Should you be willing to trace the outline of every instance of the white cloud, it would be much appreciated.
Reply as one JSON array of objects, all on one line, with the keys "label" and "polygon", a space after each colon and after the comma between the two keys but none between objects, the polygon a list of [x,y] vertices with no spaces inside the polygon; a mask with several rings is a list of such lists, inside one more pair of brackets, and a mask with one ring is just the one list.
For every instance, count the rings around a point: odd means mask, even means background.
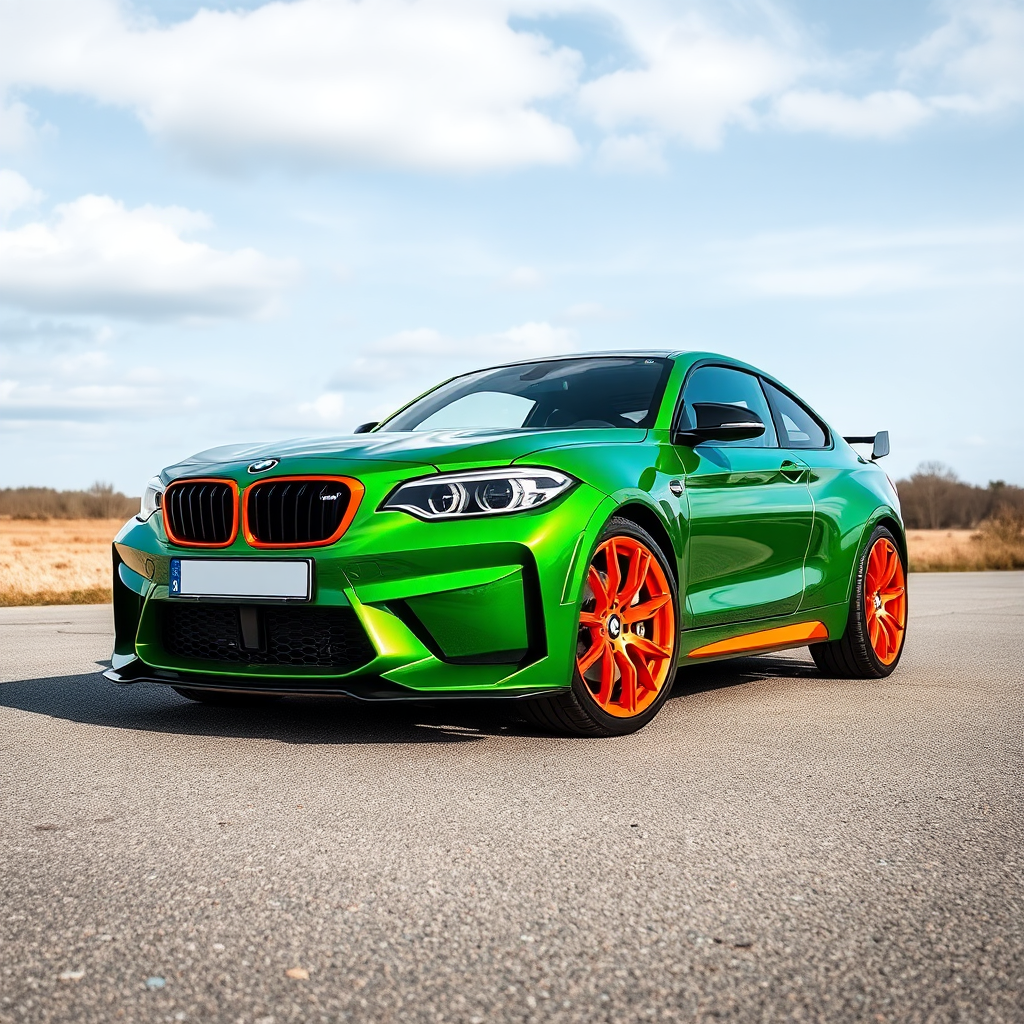
[{"label": "white cloud", "polygon": [[274,260],[253,249],[222,251],[183,236],[208,226],[205,215],[177,207],[144,206],[132,210],[108,196],[89,195],[55,207],[50,218],[0,232],[0,301],[33,311],[72,313],[101,313],[139,318],[196,318],[257,315],[268,310],[296,272],[292,263]]},{"label": "white cloud", "polygon": [[503,4],[476,0],[301,0],[267,3],[253,10],[199,11],[190,19],[168,27],[141,26],[114,0],[0,0],[0,77],[9,84],[80,93],[135,111],[149,130],[206,159],[232,161],[244,155],[272,155],[429,168],[469,170],[572,161],[579,150],[571,131],[534,108],[534,104],[570,92],[581,64],[575,52],[554,47],[540,35],[511,30]]},{"label": "white cloud", "polygon": [[43,198],[43,193],[33,188],[25,178],[16,172],[8,169],[0,169],[0,222],[6,222],[13,213],[21,209],[38,204]]},{"label": "white cloud", "polygon": [[575,349],[575,333],[571,328],[557,327],[545,322],[528,322],[499,333],[481,336],[470,343],[483,359],[522,359],[561,354]]},{"label": "white cloud", "polygon": [[1024,102],[1024,5],[1004,0],[970,0],[970,2],[948,3],[949,17],[946,23],[900,57],[905,83],[938,78],[938,84],[958,91],[936,95],[932,100],[936,107],[972,113],[986,113]]},{"label": "white cloud", "polygon": [[[12,151],[24,149],[34,136],[29,108],[23,103],[6,99],[3,94],[3,82],[0,78],[0,151]],[[0,17],[2,17],[2,8],[0,8]]]},{"label": "white cloud", "polygon": [[166,398],[156,389],[142,389],[135,385],[112,385],[92,384],[61,387],[50,383],[30,385],[14,380],[0,380],[0,396],[3,400],[0,422],[22,422],[45,421],[67,422],[100,421],[125,417],[150,416],[170,408]]},{"label": "white cloud", "polygon": [[451,375],[505,362],[564,353],[576,349],[575,330],[541,321],[521,324],[500,332],[458,338],[445,335],[431,328],[420,328],[399,332],[369,344],[337,373],[328,386],[335,392],[383,391],[408,381],[416,381],[420,391]]},{"label": "white cloud", "polygon": [[329,391],[323,393],[311,402],[301,403],[298,407],[297,416],[290,418],[301,425],[314,428],[333,427],[342,427],[346,425],[345,413],[346,405],[344,395],[336,391]]},{"label": "white cloud", "polygon": [[[820,52],[807,35],[771,2],[726,7],[693,0],[683,8],[650,0],[593,0],[615,18],[636,56],[638,66],[620,68],[583,85],[579,91],[579,107],[611,135],[600,142],[596,155],[600,166],[660,170],[662,145],[670,138],[705,150],[717,147],[730,126],[810,131],[861,139],[903,136],[946,109],[978,114],[1024,102],[1024,5],[1018,0],[947,0],[949,21],[899,58],[901,88],[879,89],[864,95],[822,87],[821,83],[849,76],[857,62]],[[743,12],[732,26],[723,27],[730,13]]]},{"label": "white cloud", "polygon": [[515,269],[502,280],[503,287],[513,290],[532,290],[540,287],[545,283],[542,275],[537,269],[527,266],[523,266]]},{"label": "white cloud", "polygon": [[155,415],[176,407],[182,400],[181,393],[173,394],[173,383],[165,369],[157,373],[150,368],[120,369],[108,352],[89,347],[76,346],[57,353],[33,349],[14,357],[0,358],[0,423],[48,421],[70,423],[87,423]]},{"label": "white cloud", "polygon": [[775,118],[782,127],[792,131],[816,131],[854,138],[891,138],[902,134],[926,120],[933,114],[933,110],[916,96],[904,90],[881,91],[859,98],[835,92],[808,89],[789,91],[780,97],[775,108]]},{"label": "white cloud", "polygon": [[602,140],[598,148],[597,162],[604,170],[629,172],[664,173],[667,169],[667,163],[664,157],[662,140],[654,135],[629,134],[627,135],[612,135]]},{"label": "white cloud", "polygon": [[731,124],[753,125],[756,121],[755,102],[774,95],[794,81],[802,71],[803,58],[781,44],[756,36],[743,37],[727,34],[696,13],[686,14],[634,39],[644,67],[620,69],[583,85],[579,95],[581,107],[603,128],[614,131],[641,126],[705,149],[719,146],[725,128]]},{"label": "white cloud", "polygon": [[703,261],[705,267],[719,266],[715,273],[728,282],[733,291],[771,298],[841,298],[865,295],[969,287],[1018,287],[1024,284],[1024,271],[1013,272],[1007,268],[1023,265],[1024,225],[998,225],[923,231],[877,231],[839,227],[756,237],[713,247]]},{"label": "white cloud", "polygon": [[546,322],[528,322],[501,332],[458,338],[446,336],[433,329],[425,328],[403,331],[371,344],[366,350],[367,355],[426,359],[471,357],[481,366],[489,360],[528,358],[535,356],[557,354],[573,347],[575,336],[571,329],[553,326]]},{"label": "white cloud", "polygon": [[[856,63],[822,51],[776,0],[750,0],[727,4],[704,0],[276,0],[246,9],[201,11],[168,26],[134,12],[129,0],[0,0],[0,147],[23,145],[32,135],[31,113],[22,100],[36,89],[80,95],[133,112],[152,134],[203,161],[230,165],[264,159],[465,171],[571,163],[581,151],[569,122],[572,114],[585,116],[606,134],[595,146],[597,164],[610,170],[661,171],[667,141],[713,150],[731,126],[823,132],[857,138],[887,138],[906,133],[943,109],[978,113],[1024,102],[1024,7],[1016,0],[951,0],[947,22],[899,58],[901,81],[864,95],[834,83]],[[616,65],[595,61],[589,82],[581,53],[552,44],[544,35],[546,15],[597,17],[616,34]],[[533,32],[510,27],[511,16],[533,18]]]}]

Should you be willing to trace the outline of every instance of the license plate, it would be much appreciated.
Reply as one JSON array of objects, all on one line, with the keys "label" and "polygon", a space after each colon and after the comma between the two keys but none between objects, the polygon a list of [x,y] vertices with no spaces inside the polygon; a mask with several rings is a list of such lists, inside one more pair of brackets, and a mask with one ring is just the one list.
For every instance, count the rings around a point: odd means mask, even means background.
[{"label": "license plate", "polygon": [[184,559],[174,558],[170,560],[169,593],[171,597],[197,597],[310,600],[312,595],[312,560],[244,559]]}]

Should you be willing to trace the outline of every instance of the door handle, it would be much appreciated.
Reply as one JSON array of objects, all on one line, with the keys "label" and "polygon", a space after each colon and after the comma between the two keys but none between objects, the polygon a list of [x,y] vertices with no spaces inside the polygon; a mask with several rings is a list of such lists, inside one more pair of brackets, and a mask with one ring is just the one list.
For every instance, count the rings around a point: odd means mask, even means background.
[{"label": "door handle", "polygon": [[782,462],[780,469],[780,474],[790,482],[795,483],[801,482],[807,467],[788,459]]}]

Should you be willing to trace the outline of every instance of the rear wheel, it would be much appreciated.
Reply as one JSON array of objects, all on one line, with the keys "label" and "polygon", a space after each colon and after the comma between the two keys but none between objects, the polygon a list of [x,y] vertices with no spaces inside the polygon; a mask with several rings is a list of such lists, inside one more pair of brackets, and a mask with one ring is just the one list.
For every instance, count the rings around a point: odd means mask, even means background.
[{"label": "rear wheel", "polygon": [[278,695],[272,695],[245,693],[232,693],[224,691],[196,689],[181,687],[171,687],[177,694],[190,700],[213,706],[228,707],[246,707],[259,706],[280,699]]},{"label": "rear wheel", "polygon": [[859,560],[853,598],[845,631],[841,639],[809,646],[817,668],[827,675],[848,678],[879,678],[889,675],[899,662],[904,644],[907,622],[906,568],[897,540],[887,528],[879,526],[873,532]]},{"label": "rear wheel", "polygon": [[652,720],[669,695],[678,657],[678,592],[667,557],[649,533],[627,519],[613,518],[603,531],[588,568],[578,626],[575,665],[570,689],[529,703],[523,708],[533,723],[556,732],[590,736],[622,735],[636,731]]}]

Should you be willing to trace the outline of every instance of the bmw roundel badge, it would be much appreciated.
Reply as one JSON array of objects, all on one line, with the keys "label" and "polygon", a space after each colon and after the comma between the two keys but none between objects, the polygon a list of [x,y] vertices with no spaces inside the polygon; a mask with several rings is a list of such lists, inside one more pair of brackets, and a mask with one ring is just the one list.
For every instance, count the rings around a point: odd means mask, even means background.
[{"label": "bmw roundel badge", "polygon": [[258,474],[270,470],[278,464],[279,460],[275,459],[264,459],[253,463],[248,466],[248,473],[253,474]]}]

